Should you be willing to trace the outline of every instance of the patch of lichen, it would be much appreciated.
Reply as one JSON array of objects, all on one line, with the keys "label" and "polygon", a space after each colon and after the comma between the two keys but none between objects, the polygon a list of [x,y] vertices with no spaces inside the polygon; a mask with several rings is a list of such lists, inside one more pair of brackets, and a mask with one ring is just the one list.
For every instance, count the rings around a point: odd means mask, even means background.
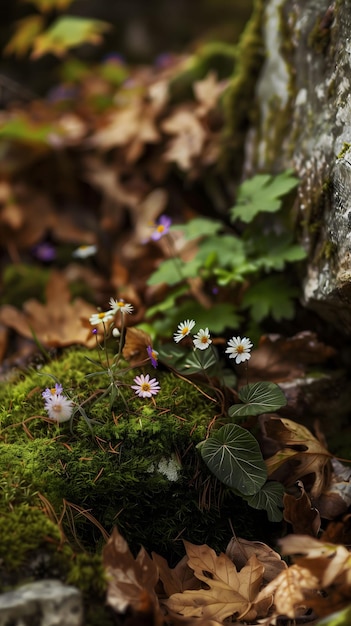
[{"label": "patch of lichen", "polygon": [[[248,531],[247,517],[252,518],[245,503],[228,492],[219,498],[220,490],[200,460],[194,446],[206,436],[207,428],[218,408],[192,384],[168,372],[158,372],[161,389],[156,401],[138,398],[130,388],[133,372],[126,373],[123,391],[128,409],[118,396],[111,411],[108,398],[94,402],[94,389],[102,386],[104,378],[85,378],[95,367],[86,357],[96,357],[96,353],[82,349],[71,349],[39,371],[33,369],[13,384],[1,390],[0,422],[2,426],[0,445],[0,474],[11,468],[11,473],[27,492],[42,494],[62,521],[63,531],[73,546],[81,546],[88,551],[95,547],[101,548],[103,541],[101,527],[109,534],[115,524],[134,550],[141,546],[165,555],[183,553],[182,537],[197,543],[206,543],[223,550],[231,535],[230,519],[241,535]],[[91,397],[84,407],[88,416],[96,421],[91,432],[83,418],[78,415],[74,418],[71,433],[69,422],[58,427],[44,419],[42,389],[53,384],[49,374],[55,376],[71,396],[82,402]],[[158,464],[165,459],[179,464],[178,474],[171,480],[158,469]]]}]

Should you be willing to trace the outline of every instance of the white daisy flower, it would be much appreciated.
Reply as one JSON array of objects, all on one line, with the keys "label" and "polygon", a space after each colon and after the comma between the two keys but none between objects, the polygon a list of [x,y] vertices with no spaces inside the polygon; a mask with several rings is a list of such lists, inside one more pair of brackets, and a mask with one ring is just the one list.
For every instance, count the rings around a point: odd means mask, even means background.
[{"label": "white daisy flower", "polygon": [[127,303],[122,299],[117,300],[112,298],[111,298],[109,302],[112,313],[114,314],[118,312],[131,314],[133,311],[133,307],[131,304]]},{"label": "white daisy flower", "polygon": [[189,335],[190,332],[195,325],[195,321],[187,319],[183,322],[180,323],[177,328],[177,332],[175,333],[174,334],[174,341],[177,343],[181,341],[185,336]]},{"label": "white daisy flower", "polygon": [[135,390],[136,395],[143,398],[147,398],[157,394],[161,390],[158,381],[154,378],[150,379],[149,375],[148,373],[145,377],[142,373],[141,375],[134,378],[135,385],[130,387]]},{"label": "white daisy flower", "polygon": [[77,248],[77,249],[73,251],[72,255],[76,258],[84,259],[94,255],[97,251],[97,246],[95,245],[82,245]]},{"label": "white daisy flower", "polygon": [[249,338],[245,337],[241,338],[239,337],[232,337],[228,342],[228,346],[225,352],[229,354],[229,358],[234,358],[236,363],[239,364],[251,358],[251,350],[253,345]]},{"label": "white daisy flower", "polygon": [[63,395],[55,393],[46,399],[45,408],[50,418],[60,423],[67,421],[71,418],[73,410],[73,402]]},{"label": "white daisy flower", "polygon": [[208,347],[212,342],[208,328],[204,328],[206,329],[200,329],[198,333],[194,336],[193,341],[195,348],[197,348],[201,350],[207,349]]},{"label": "white daisy flower", "polygon": [[105,311],[107,312],[103,312],[97,313],[92,315],[89,319],[90,324],[94,326],[99,324],[102,323],[107,323],[113,320],[114,316],[113,312],[111,311]]}]

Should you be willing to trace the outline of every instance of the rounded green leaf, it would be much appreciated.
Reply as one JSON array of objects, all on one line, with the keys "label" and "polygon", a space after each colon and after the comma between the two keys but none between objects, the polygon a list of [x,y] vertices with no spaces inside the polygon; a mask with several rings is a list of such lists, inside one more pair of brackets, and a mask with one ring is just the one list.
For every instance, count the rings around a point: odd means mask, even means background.
[{"label": "rounded green leaf", "polygon": [[287,403],[286,399],[281,389],[277,384],[270,382],[259,382],[257,383],[249,384],[241,388],[239,394],[238,393],[239,399],[245,404],[232,405],[229,409],[228,413],[230,417],[256,415],[276,411]]},{"label": "rounded green leaf", "polygon": [[257,493],[247,498],[247,501],[250,506],[256,509],[262,509],[266,510],[269,521],[274,522],[280,522],[283,518],[283,504],[284,488],[281,483],[274,481],[268,481]]},{"label": "rounded green leaf", "polygon": [[245,495],[252,495],[258,492],[267,479],[267,471],[257,440],[245,429],[235,424],[226,424],[206,440],[200,443],[198,447],[202,457],[209,469],[221,482]]}]

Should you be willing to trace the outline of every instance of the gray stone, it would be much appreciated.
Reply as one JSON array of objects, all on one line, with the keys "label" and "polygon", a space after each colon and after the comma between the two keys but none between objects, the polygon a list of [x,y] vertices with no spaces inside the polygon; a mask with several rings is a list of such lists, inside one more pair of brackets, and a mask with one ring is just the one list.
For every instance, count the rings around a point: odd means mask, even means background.
[{"label": "gray stone", "polygon": [[304,303],[347,335],[351,334],[351,63],[351,0],[268,0],[265,7],[265,18],[263,23],[266,60],[257,85],[257,100],[260,113],[259,120],[248,137],[246,172],[264,171],[273,172],[293,168],[301,180],[295,211],[295,218],[300,240],[307,250],[309,261],[303,283]]},{"label": "gray stone", "polygon": [[0,626],[83,626],[83,605],[80,591],[74,587],[65,585],[60,580],[45,580],[30,583],[8,592],[0,595]]}]

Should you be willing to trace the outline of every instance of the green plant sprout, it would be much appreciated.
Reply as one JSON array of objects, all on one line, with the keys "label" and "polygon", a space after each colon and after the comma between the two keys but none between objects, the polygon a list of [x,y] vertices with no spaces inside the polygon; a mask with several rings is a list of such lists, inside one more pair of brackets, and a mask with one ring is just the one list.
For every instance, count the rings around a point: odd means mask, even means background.
[{"label": "green plant sprout", "polygon": [[[164,236],[169,243],[171,253],[152,274],[148,281],[149,285],[167,284],[171,288],[166,298],[149,309],[146,316],[152,322],[157,334],[167,336],[178,318],[197,317],[200,324],[211,318],[212,331],[220,333],[226,328],[239,327],[247,310],[251,316],[252,324],[258,326],[270,315],[276,321],[293,318],[298,289],[281,274],[286,265],[302,261],[307,255],[302,246],[294,242],[292,233],[283,205],[283,198],[298,186],[298,180],[290,170],[274,176],[259,174],[244,182],[238,189],[236,205],[229,210],[229,218],[233,228],[224,231],[223,222],[203,217],[195,218],[185,224],[173,225],[167,216],[161,216],[150,239],[156,241]],[[184,260],[181,255],[174,252],[172,237],[175,231],[181,230],[185,243],[196,241],[197,251],[191,259]],[[208,304],[203,308],[201,299],[186,298],[192,290],[191,281],[200,277]]]}]

